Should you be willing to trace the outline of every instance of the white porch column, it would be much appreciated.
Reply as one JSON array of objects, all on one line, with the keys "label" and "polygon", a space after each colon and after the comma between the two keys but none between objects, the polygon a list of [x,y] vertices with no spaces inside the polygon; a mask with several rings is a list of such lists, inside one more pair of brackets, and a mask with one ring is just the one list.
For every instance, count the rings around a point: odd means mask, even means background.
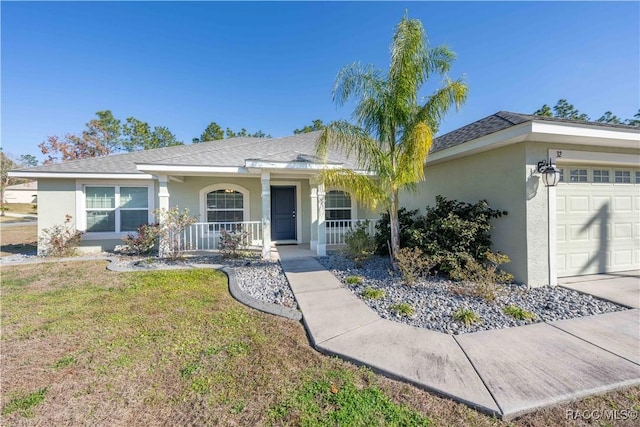
[{"label": "white porch column", "polygon": [[266,259],[270,259],[271,249],[271,235],[270,231],[271,221],[271,204],[270,181],[270,172],[262,172],[261,177],[262,193],[261,191],[262,201],[262,230],[263,238],[262,257]]},{"label": "white porch column", "polygon": [[159,188],[158,194],[159,202],[159,209],[169,210],[169,197],[170,195],[168,189],[168,176],[164,175],[160,175],[162,176],[158,176]]},{"label": "white porch column", "polygon": [[317,251],[318,235],[318,184],[315,179],[311,179],[310,182],[311,213],[310,251]]},{"label": "white porch column", "polygon": [[[159,209],[165,211],[165,212],[169,210],[169,199],[170,195],[168,189],[168,175],[158,175],[159,190],[158,188]],[[159,243],[159,256],[164,258],[169,248],[169,243],[166,238],[164,232]],[[161,224],[159,225],[162,227],[165,225]],[[162,217],[158,218],[159,221]]]},{"label": "white porch column", "polygon": [[326,256],[326,234],[325,211],[325,189],[324,184],[320,183],[317,188],[317,219],[318,225],[317,230],[318,230],[316,251],[318,256]]}]

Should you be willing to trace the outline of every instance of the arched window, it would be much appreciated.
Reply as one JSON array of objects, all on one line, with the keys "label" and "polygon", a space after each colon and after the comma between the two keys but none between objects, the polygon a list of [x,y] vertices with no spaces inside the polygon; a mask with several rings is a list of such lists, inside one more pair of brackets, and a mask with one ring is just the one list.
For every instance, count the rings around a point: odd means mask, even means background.
[{"label": "arched window", "polygon": [[231,184],[215,184],[201,190],[201,214],[204,221],[209,222],[240,222],[249,220],[248,216],[249,192],[242,187]]},{"label": "arched window", "polygon": [[352,200],[348,192],[336,190],[331,190],[326,193],[325,200],[325,218],[327,221],[342,220],[352,220]]}]

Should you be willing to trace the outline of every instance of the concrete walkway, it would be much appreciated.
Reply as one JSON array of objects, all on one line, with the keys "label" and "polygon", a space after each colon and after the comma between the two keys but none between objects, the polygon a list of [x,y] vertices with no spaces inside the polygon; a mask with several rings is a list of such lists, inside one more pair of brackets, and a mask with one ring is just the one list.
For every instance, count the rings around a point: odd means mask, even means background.
[{"label": "concrete walkway", "polygon": [[559,285],[579,292],[593,295],[599,298],[614,302],[632,308],[640,308],[640,270],[634,270],[624,272],[570,277],[558,279]]},{"label": "concrete walkway", "polygon": [[303,314],[303,320],[314,347],[324,353],[338,356],[358,364],[364,364],[381,373],[464,403],[481,411],[507,419],[547,406],[619,388],[640,384],[640,309],[549,323],[541,323],[520,327],[453,336],[382,319],[362,301],[348,290],[314,258],[292,248],[277,248],[282,266]]}]

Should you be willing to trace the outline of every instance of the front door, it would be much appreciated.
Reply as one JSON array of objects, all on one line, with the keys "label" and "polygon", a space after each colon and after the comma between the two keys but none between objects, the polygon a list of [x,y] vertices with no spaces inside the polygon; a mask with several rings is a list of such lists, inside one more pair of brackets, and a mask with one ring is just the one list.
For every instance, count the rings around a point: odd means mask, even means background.
[{"label": "front door", "polygon": [[289,240],[296,240],[296,188],[293,186],[271,186],[271,210],[272,224],[271,229],[272,239],[276,241]]}]

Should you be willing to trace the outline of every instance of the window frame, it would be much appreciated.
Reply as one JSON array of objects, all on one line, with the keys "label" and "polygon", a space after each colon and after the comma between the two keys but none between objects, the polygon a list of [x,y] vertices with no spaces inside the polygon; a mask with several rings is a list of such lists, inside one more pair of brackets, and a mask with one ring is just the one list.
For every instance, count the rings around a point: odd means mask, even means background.
[{"label": "window frame", "polygon": [[[631,170],[623,169],[617,169],[615,170],[614,171],[613,178],[613,183],[616,184],[632,184],[633,182]],[[625,175],[624,177],[624,173],[628,173],[628,181],[624,181]],[[618,180],[618,172],[622,175],[619,177],[623,180],[619,181]]]},{"label": "window frame", "polygon": [[[592,178],[591,182],[595,184],[610,184],[613,182],[612,179],[611,169],[600,168],[596,169],[596,168],[591,169],[591,174]],[[605,178],[606,176],[606,181],[597,181],[596,178],[600,179]],[[599,176],[596,176],[596,172],[600,172]],[[606,172],[606,175],[601,174]]]},{"label": "window frame", "polygon": [[[155,208],[155,183],[147,181],[117,180],[88,180],[84,181],[76,180],[76,200],[75,219],[76,229],[83,232],[83,240],[93,240],[120,239],[130,233],[136,231],[121,231],[121,210],[147,210],[147,223],[153,223],[153,212]],[[114,188],[114,208],[104,209],[93,208],[87,209],[86,187],[110,187]],[[115,224],[114,231],[87,231],[88,221],[87,212],[92,210],[96,211],[111,210],[115,211]],[[147,208],[123,208],[119,206],[120,202],[120,187],[138,187],[147,189]]]},{"label": "window frame", "polygon": [[[349,221],[358,220],[357,215],[356,204],[354,199],[350,192],[345,190],[335,188],[331,188],[325,192],[325,204],[324,208],[325,212],[325,221]],[[344,207],[338,208],[331,208],[327,207],[328,195],[332,192],[340,192],[348,195],[350,201],[350,205],[348,208]],[[327,214],[327,211],[345,211],[349,209],[350,215],[350,219],[336,220],[331,220]]]},{"label": "window frame", "polygon": [[[207,195],[212,192],[222,190],[232,190],[241,193],[243,197],[243,222],[250,221],[250,192],[246,188],[236,184],[226,183],[218,183],[209,185],[199,190],[200,218],[200,222],[204,223],[208,223],[208,214],[209,210],[207,207]],[[239,209],[232,209],[235,211]]]}]

